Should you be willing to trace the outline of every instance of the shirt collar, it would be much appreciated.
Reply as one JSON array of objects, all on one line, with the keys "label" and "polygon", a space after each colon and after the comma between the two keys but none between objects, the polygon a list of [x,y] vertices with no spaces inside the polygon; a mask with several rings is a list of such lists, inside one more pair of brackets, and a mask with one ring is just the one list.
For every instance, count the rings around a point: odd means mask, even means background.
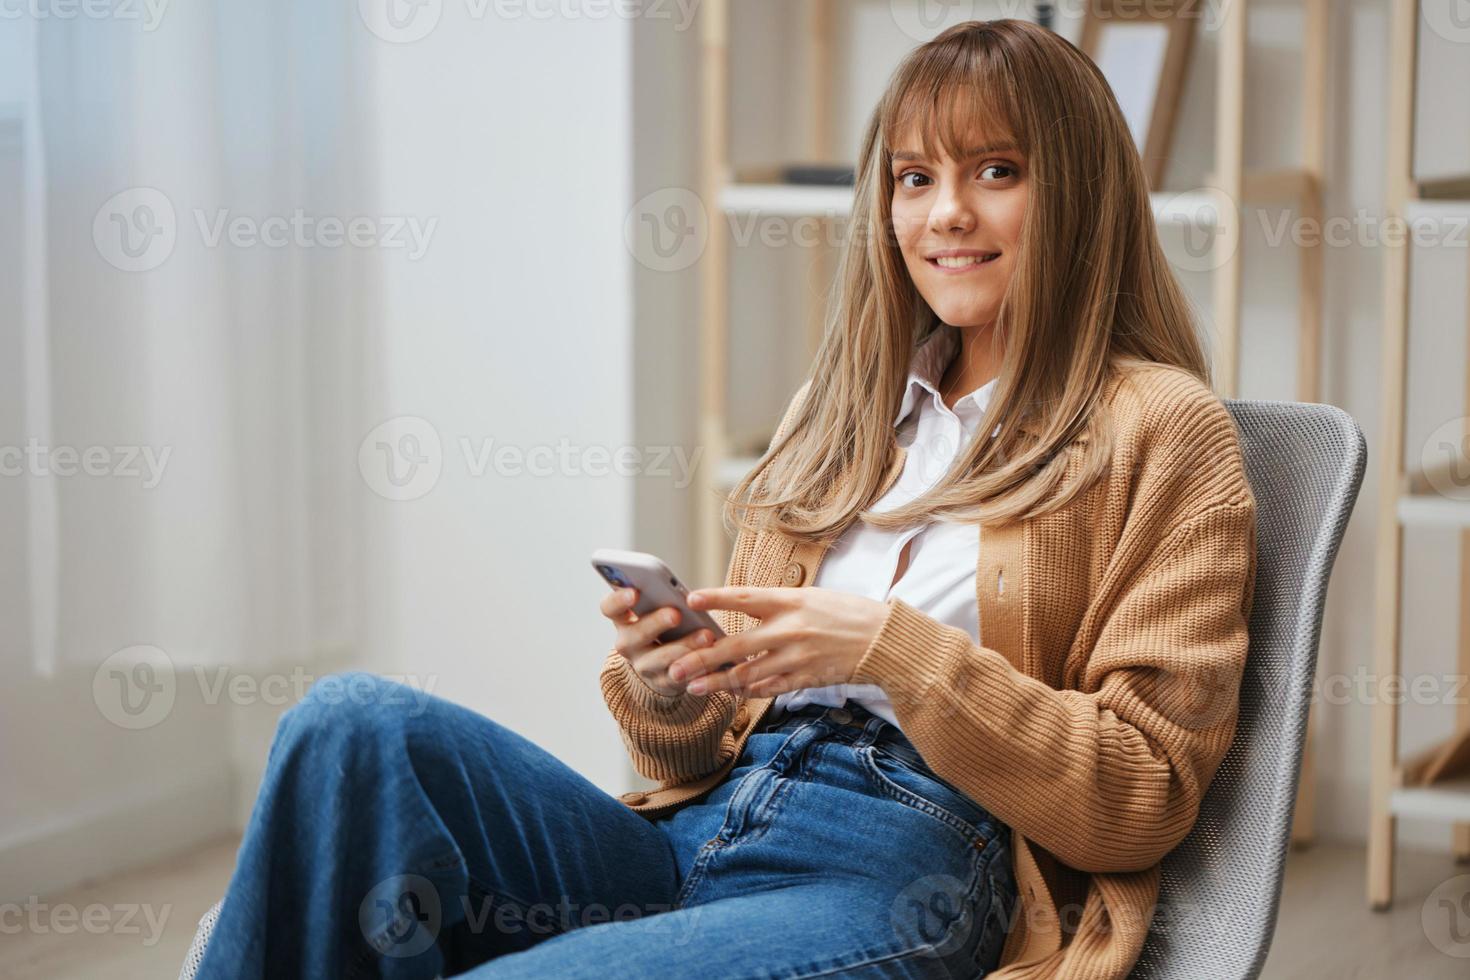
[{"label": "shirt collar", "polygon": [[[896,429],[913,410],[924,392],[934,399],[940,399],[938,388],[945,372],[959,349],[959,337],[956,329],[947,325],[939,325],[915,351],[910,362],[910,368],[899,410],[893,422]],[[957,400],[953,409],[967,428],[973,428],[983,413],[999,379],[995,378]]]}]

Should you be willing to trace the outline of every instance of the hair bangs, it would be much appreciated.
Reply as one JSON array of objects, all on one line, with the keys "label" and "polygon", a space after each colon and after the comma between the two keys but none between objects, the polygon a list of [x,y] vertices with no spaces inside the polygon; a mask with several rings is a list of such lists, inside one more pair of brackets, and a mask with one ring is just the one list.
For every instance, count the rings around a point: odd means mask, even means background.
[{"label": "hair bangs", "polygon": [[[1030,135],[1024,123],[1025,117],[1015,96],[1018,86],[1002,55],[978,37],[951,58],[939,48],[918,59],[902,79],[892,112],[882,123],[882,137],[889,160],[896,151],[921,152],[928,160],[938,160],[941,148],[951,160],[965,160],[974,149],[1008,142],[1024,154],[1029,154]],[[904,145],[916,137],[920,146]]]}]

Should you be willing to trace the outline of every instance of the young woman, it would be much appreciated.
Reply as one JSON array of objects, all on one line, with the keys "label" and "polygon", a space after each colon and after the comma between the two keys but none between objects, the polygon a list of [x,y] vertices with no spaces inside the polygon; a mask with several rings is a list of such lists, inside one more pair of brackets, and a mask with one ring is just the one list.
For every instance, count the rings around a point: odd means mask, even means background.
[{"label": "young woman", "polygon": [[739,529],[725,585],[692,593],[691,605],[714,610],[729,636],[656,644],[675,611],[633,616],[633,594],[610,593],[601,605],[616,631],[600,684],[637,769],[658,788],[613,799],[522,736],[439,699],[419,706],[382,680],[359,674],[325,680],[284,717],[201,976],[601,977],[1009,976],[1123,978],[1138,957],[1158,892],[1160,859],[1186,834],[1234,731],[1255,569],[1255,509],[1232,419],[1213,392],[1188,307],[1160,252],[1140,163],[1113,95],[1097,69],[1064,39],[1022,21],[961,24],[913,51],[896,72],[864,135],[848,248],[821,351],[759,465],[734,491],[726,517]]}]

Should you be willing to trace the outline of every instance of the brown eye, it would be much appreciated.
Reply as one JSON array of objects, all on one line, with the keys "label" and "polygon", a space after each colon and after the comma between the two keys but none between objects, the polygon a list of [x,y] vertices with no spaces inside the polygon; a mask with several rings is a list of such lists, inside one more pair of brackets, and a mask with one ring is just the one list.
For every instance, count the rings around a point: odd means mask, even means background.
[{"label": "brown eye", "polygon": [[982,176],[993,171],[1002,171],[1001,176],[992,179],[998,179],[1002,180],[1015,175],[1015,169],[1006,164],[991,164],[984,167],[981,172]]}]

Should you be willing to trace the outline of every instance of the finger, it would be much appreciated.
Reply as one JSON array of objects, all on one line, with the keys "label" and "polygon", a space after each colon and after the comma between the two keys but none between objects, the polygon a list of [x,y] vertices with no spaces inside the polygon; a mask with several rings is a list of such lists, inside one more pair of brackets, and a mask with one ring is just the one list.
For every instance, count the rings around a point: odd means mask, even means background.
[{"label": "finger", "polygon": [[786,593],[793,591],[780,587],[756,587],[728,586],[705,588],[692,591],[685,597],[691,608],[699,610],[721,609],[741,611],[757,618],[763,619],[784,606],[788,598]]},{"label": "finger", "polygon": [[708,644],[712,639],[708,630],[701,630],[672,642],[643,648],[639,657],[639,667],[642,672],[662,675],[668,677],[668,669],[670,664],[699,646]]},{"label": "finger", "polygon": [[637,600],[637,588],[628,587],[609,591],[600,601],[599,607],[602,614],[610,618],[621,621],[627,621],[627,614],[631,611]]},{"label": "finger", "polygon": [[763,652],[784,649],[801,638],[800,633],[789,625],[782,625],[782,622],[766,622],[738,633],[725,635],[708,648],[692,651],[689,656],[676,662],[677,673],[671,668],[671,677],[678,681],[686,681],[753,657]]},{"label": "finger", "polygon": [[794,691],[798,688],[816,688],[813,671],[806,664],[806,655],[789,651],[768,651],[761,655],[737,663],[725,670],[716,670],[688,682],[689,693],[709,693],[713,691],[735,691],[750,696],[759,696],[753,690],[776,677],[785,677],[784,691]]},{"label": "finger", "polygon": [[659,635],[679,623],[680,611],[674,606],[663,606],[631,622],[619,626],[620,645],[625,643],[624,649],[640,650],[655,644]]},{"label": "finger", "polygon": [[769,631],[760,627],[756,627],[737,634],[727,634],[708,647],[693,650],[670,666],[670,676],[673,680],[683,682],[718,670],[727,664],[738,663],[769,645]]},{"label": "finger", "polygon": [[621,634],[614,650],[630,661],[636,656],[638,660],[638,666],[641,672],[653,672],[666,674],[669,664],[697,648],[712,643],[714,638],[706,628],[687,635],[678,640],[662,644],[652,644],[641,641],[630,633],[627,639]]},{"label": "finger", "polygon": [[760,678],[751,678],[751,669],[762,657],[749,661],[743,661],[724,670],[713,671],[689,681],[686,688],[691,695],[702,695],[722,692],[747,693],[748,686]]}]

